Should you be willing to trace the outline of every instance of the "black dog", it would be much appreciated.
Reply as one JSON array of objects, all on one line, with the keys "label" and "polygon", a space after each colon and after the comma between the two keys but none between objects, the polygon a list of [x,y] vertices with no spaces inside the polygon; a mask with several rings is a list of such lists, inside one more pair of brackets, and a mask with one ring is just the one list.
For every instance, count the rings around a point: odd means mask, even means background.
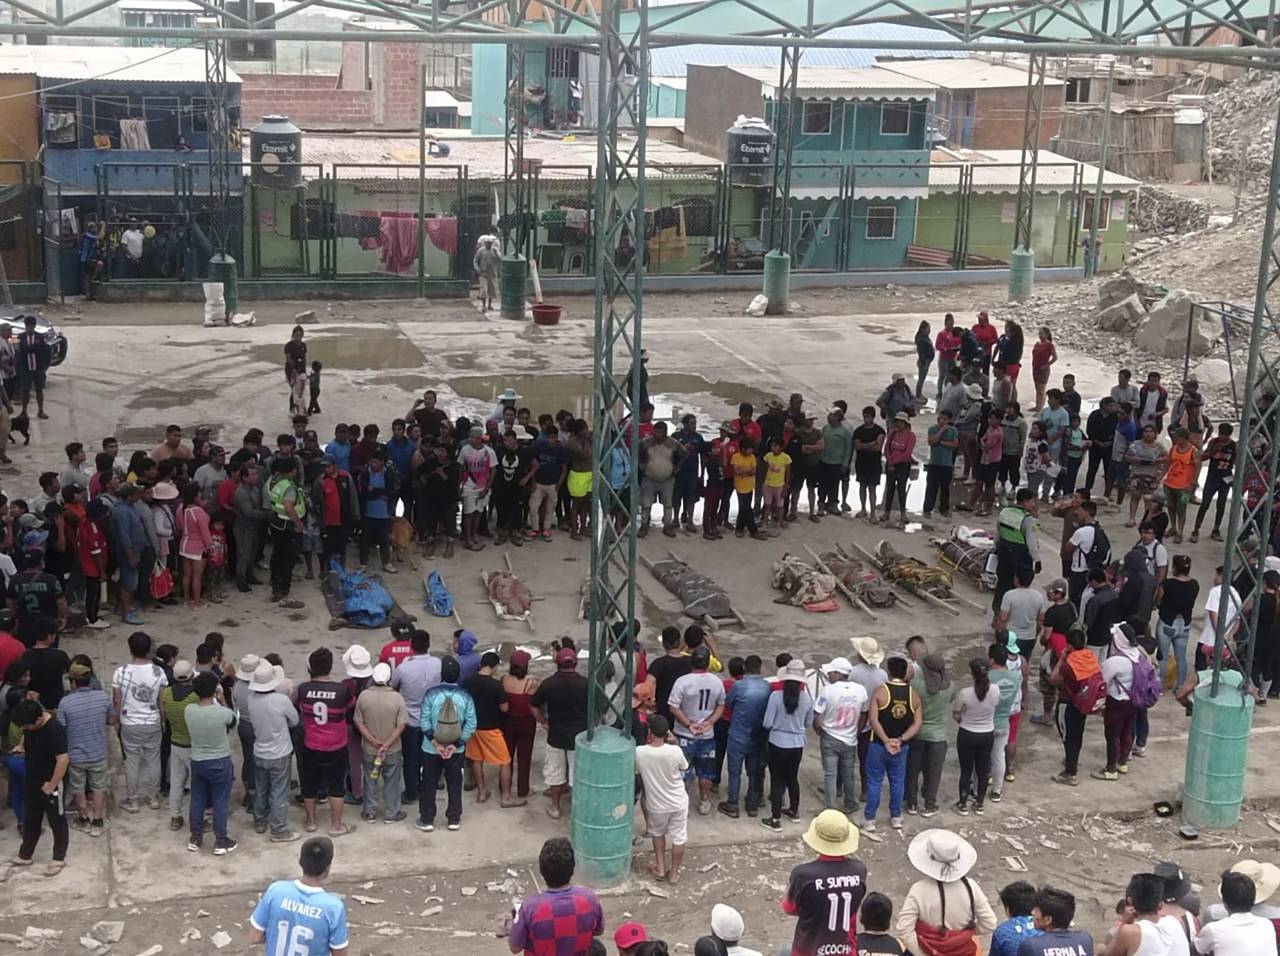
[{"label": "black dog", "polygon": [[[19,433],[23,435],[24,439],[23,445],[30,445],[30,419],[28,414],[24,411],[12,416],[10,426],[11,438],[14,433]],[[12,439],[15,443],[17,439]]]}]

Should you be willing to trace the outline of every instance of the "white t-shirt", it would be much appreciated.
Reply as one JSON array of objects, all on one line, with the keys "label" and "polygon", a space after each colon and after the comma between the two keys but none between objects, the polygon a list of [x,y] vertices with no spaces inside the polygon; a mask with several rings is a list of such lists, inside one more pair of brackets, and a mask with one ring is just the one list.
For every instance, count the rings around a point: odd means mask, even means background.
[{"label": "white t-shirt", "polygon": [[647,745],[636,747],[635,764],[643,784],[645,804],[650,813],[673,813],[688,809],[688,797],[683,777],[689,763],[680,747],[668,743],[658,747]]},{"label": "white t-shirt", "polygon": [[1034,588],[1024,588],[1020,587],[1011,589],[1002,596],[1000,610],[1008,614],[1007,627],[1015,632],[1019,641],[1032,641],[1038,636],[1038,626],[1039,615],[1043,613],[1048,605],[1047,599],[1042,591]]},{"label": "white t-shirt", "polygon": [[[668,706],[678,708],[692,724],[707,720],[719,705],[723,704],[725,697],[723,680],[709,672],[692,672],[676,679],[668,699]],[[696,735],[678,721],[673,721],[676,736],[688,738],[711,739],[714,735],[714,728],[710,725],[701,733]]]},{"label": "white t-shirt", "polygon": [[1277,956],[1277,947],[1275,931],[1271,922],[1250,913],[1236,913],[1228,916],[1222,920],[1206,924],[1196,938],[1196,948],[1202,956]]},{"label": "white t-shirt", "polygon": [[1133,677],[1133,662],[1123,655],[1113,654],[1102,661],[1101,672],[1106,685],[1107,696],[1120,701],[1129,701]]},{"label": "white t-shirt", "polygon": [[862,685],[851,680],[827,683],[815,701],[814,713],[822,716],[822,732],[849,746],[856,746],[860,716],[868,711],[869,699],[867,691]]},{"label": "white t-shirt", "polygon": [[112,684],[121,693],[120,722],[122,726],[147,726],[160,723],[159,700],[161,692],[168,682],[163,670],[156,664],[123,664],[113,673]]},{"label": "white t-shirt", "polygon": [[1084,572],[1088,570],[1087,557],[1089,550],[1093,547],[1095,538],[1095,526],[1091,524],[1078,527],[1068,541],[1075,549],[1072,553],[1070,567],[1071,572]]},{"label": "white t-shirt", "polygon": [[136,229],[129,229],[122,232],[121,239],[126,248],[126,251],[130,259],[137,260],[142,256],[145,237],[143,233]]},{"label": "white t-shirt", "polygon": [[1167,548],[1157,540],[1148,545],[1140,541],[1135,547],[1143,551],[1147,569],[1153,576],[1158,574],[1159,569],[1168,567],[1169,559]]},{"label": "white t-shirt", "polygon": [[969,686],[961,689],[956,699],[956,709],[961,713],[960,728],[974,733],[993,733],[995,729],[994,716],[1000,697],[1000,687],[992,683],[983,699],[979,700],[973,687]]},{"label": "white t-shirt", "polygon": [[[1206,613],[1204,625],[1199,640],[1199,644],[1212,648],[1215,642],[1215,629],[1212,622],[1209,618],[1208,612],[1218,613],[1222,595],[1222,585],[1215,585],[1210,590],[1203,606]],[[1229,603],[1225,613],[1225,629],[1224,633],[1228,633],[1233,622],[1240,609],[1240,600],[1236,591],[1232,586],[1229,596]]]}]

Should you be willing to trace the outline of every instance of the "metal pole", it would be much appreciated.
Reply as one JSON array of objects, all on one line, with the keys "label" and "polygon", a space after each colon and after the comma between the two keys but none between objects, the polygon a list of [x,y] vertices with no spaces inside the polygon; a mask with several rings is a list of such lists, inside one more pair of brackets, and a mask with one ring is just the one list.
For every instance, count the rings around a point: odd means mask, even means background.
[{"label": "metal pole", "polygon": [[425,219],[426,192],[425,187],[426,152],[426,130],[423,112],[427,72],[426,63],[421,63],[420,68],[420,85],[417,100],[418,105],[417,120],[419,131],[417,234],[418,250],[417,279],[417,298],[421,299],[425,298],[426,284],[425,257],[425,244],[426,240]]},{"label": "metal pole", "polygon": [[1098,251],[1098,231],[1111,127],[1111,107],[1115,68],[1114,58],[1109,65],[1104,101],[1100,152],[1098,160],[1098,168],[1092,212],[1090,220],[1089,241],[1085,256],[1084,271],[1086,278],[1096,275],[1101,262],[1101,256]]},{"label": "metal pole", "polygon": [[[1210,697],[1218,696],[1227,617],[1230,613],[1230,587],[1239,568],[1249,586],[1237,595],[1245,607],[1254,598],[1252,612],[1240,615],[1241,637],[1237,637],[1237,647],[1245,647],[1250,668],[1257,634],[1261,604],[1255,597],[1261,592],[1262,560],[1251,561],[1243,549],[1240,533],[1255,527],[1264,552],[1270,537],[1276,471],[1280,446],[1280,380],[1274,363],[1262,351],[1280,335],[1280,324],[1270,310],[1267,297],[1280,272],[1276,233],[1280,191],[1280,122],[1274,132],[1268,198],[1253,311],[1237,453],[1238,460],[1230,502],[1230,517],[1223,560],[1223,586],[1216,625]],[[1250,477],[1263,479],[1264,493],[1254,507],[1246,505],[1244,487]],[[1248,688],[1251,674],[1246,670],[1242,687]]]}]

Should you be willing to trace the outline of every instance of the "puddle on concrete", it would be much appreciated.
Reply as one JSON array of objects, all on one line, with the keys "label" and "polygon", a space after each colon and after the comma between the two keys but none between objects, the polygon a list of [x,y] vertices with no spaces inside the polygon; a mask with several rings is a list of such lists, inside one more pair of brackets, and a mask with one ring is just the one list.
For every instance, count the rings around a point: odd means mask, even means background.
[{"label": "puddle on concrete", "polygon": [[[327,328],[322,332],[308,334],[305,339],[308,346],[308,361],[319,360],[325,367],[333,369],[364,370],[419,368],[425,365],[425,359],[420,350],[396,328],[377,325],[359,325]],[[248,350],[251,359],[283,367],[283,348],[285,336],[278,342],[255,345]]]},{"label": "puddle on concrete", "polygon": [[188,405],[197,400],[218,398],[219,394],[217,389],[190,387],[180,390],[153,387],[140,390],[126,407],[132,409],[165,409],[176,406]]},{"label": "puddle on concrete", "polygon": [[[753,387],[725,381],[709,381],[697,375],[677,373],[662,373],[649,376],[649,389],[657,420],[675,421],[688,412],[720,420],[735,413],[740,402],[751,402],[758,413],[763,411],[767,401],[778,396]],[[535,415],[565,409],[582,418],[590,417],[592,380],[589,373],[522,376],[468,376],[451,378],[447,382],[461,397],[491,402],[506,388],[513,387],[522,397],[519,403],[533,410]],[[709,402],[701,397],[709,394],[713,400]]]}]

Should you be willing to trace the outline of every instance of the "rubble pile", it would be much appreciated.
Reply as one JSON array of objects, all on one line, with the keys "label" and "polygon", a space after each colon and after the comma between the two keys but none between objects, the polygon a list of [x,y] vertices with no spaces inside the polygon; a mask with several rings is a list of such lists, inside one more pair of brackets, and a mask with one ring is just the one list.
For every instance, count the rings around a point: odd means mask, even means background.
[{"label": "rubble pile", "polygon": [[1247,176],[1265,176],[1269,171],[1277,112],[1276,104],[1280,101],[1280,75],[1269,71],[1252,70],[1211,94],[1205,100],[1210,139],[1207,149],[1216,180],[1234,176],[1243,155]]},{"label": "rubble pile", "polygon": [[1130,224],[1141,232],[1150,235],[1178,235],[1203,229],[1209,224],[1210,204],[1204,200],[1182,196],[1155,185],[1146,184],[1139,190],[1136,203],[1131,207]]}]

